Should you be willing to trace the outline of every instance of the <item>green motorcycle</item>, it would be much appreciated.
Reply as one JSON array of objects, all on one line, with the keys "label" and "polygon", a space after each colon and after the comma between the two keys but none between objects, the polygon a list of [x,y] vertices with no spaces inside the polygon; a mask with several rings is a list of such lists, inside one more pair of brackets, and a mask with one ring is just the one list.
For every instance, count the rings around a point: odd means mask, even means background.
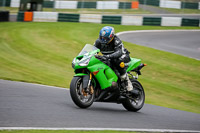
[{"label": "green motorcycle", "polygon": [[[121,104],[129,111],[135,111],[135,112],[139,110],[143,107],[145,99],[145,93],[143,88],[141,84],[137,81],[138,75],[142,75],[140,71],[146,64],[142,64],[140,59],[132,58],[129,63],[125,63],[125,67],[127,67],[127,72],[132,83],[134,89],[138,90],[138,95],[136,96],[129,93],[126,89],[125,83],[121,81],[119,73],[115,67],[111,65],[110,61],[105,59],[100,54],[100,50],[94,46],[87,43],[85,46],[76,58],[75,57],[72,64],[75,74],[71,82],[70,87],[70,94],[73,101],[78,107],[83,108],[87,108],[91,106],[95,102],[109,102]],[[136,72],[136,76],[133,75],[132,72]]]}]

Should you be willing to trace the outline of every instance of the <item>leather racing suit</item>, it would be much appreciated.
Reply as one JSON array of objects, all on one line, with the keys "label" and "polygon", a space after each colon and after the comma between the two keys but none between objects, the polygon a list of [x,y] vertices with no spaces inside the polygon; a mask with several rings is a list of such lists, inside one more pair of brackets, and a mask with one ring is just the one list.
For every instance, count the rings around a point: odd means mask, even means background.
[{"label": "leather racing suit", "polygon": [[100,49],[101,53],[105,55],[109,55],[109,59],[111,59],[111,62],[112,66],[114,65],[120,74],[121,79],[124,80],[129,77],[127,76],[126,72],[126,70],[125,66],[122,66],[121,63],[126,63],[130,61],[130,55],[129,57],[130,52],[126,49],[125,49],[123,44],[121,40],[115,35],[112,41],[108,44],[102,44],[99,39],[96,40],[94,44],[94,46]]}]

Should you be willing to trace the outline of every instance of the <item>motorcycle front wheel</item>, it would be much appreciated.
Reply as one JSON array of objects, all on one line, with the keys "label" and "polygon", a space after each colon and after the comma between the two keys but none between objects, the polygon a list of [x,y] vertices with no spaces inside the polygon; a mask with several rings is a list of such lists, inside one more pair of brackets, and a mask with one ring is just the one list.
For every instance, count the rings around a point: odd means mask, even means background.
[{"label": "motorcycle front wheel", "polygon": [[126,110],[127,109],[129,111],[137,112],[138,111],[143,107],[145,99],[145,94],[144,90],[142,86],[139,82],[140,81],[138,81],[134,79],[130,79],[132,83],[134,89],[135,89],[139,91],[139,95],[137,96],[133,96],[131,99],[127,98],[122,104]]},{"label": "motorcycle front wheel", "polygon": [[91,106],[93,104],[94,100],[94,91],[93,89],[93,93],[86,93],[82,87],[82,81],[83,83],[82,77],[74,77],[71,82],[70,87],[70,94],[73,101],[78,107],[83,108],[87,108]]}]

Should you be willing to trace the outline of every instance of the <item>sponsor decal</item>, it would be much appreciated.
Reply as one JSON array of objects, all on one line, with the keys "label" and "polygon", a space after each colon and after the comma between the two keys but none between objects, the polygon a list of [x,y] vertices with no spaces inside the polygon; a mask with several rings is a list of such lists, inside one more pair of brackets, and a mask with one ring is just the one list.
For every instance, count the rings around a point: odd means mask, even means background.
[{"label": "sponsor decal", "polygon": [[103,37],[106,33],[104,30],[102,33],[102,35]]}]

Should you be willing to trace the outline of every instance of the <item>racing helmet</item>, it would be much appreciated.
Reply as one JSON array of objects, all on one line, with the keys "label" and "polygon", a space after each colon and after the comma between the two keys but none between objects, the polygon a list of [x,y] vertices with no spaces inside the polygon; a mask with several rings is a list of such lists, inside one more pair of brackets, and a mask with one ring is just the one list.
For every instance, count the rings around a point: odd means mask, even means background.
[{"label": "racing helmet", "polygon": [[99,36],[100,42],[104,44],[108,44],[113,40],[114,36],[114,28],[109,26],[107,26],[103,27],[100,31]]}]

